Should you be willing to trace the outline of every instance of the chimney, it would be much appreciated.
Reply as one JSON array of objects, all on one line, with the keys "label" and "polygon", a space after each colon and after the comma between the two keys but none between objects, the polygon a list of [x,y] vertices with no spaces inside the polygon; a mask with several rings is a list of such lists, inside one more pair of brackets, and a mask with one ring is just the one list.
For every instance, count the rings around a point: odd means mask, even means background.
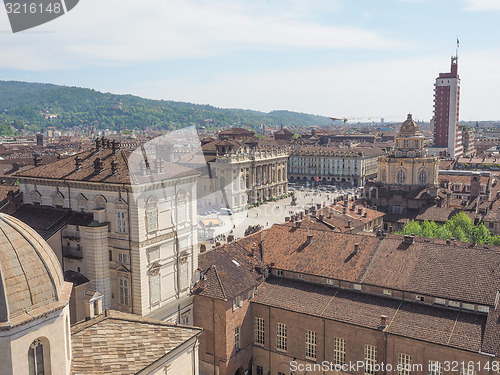
[{"label": "chimney", "polygon": [[362,208],[358,208],[358,215],[362,215],[363,213],[363,212]]},{"label": "chimney", "polygon": [[295,223],[295,227],[298,228],[301,226],[301,222],[300,221],[296,221]]},{"label": "chimney", "polygon": [[342,207],[342,214],[344,214],[345,216],[346,212],[346,207]]},{"label": "chimney", "polygon": [[94,161],[93,166],[94,164],[94,174],[100,174],[102,171],[103,167],[103,163],[101,159],[100,158],[96,158]]},{"label": "chimney", "polygon": [[75,166],[76,170],[82,169],[81,168],[81,158],[77,155],[75,158]]},{"label": "chimney", "polygon": [[111,163],[111,171],[113,175],[117,173],[118,171],[118,163],[114,160],[112,160]]},{"label": "chimney", "polygon": [[380,328],[381,326],[384,330],[386,328],[387,324],[387,316],[385,315],[381,315],[380,318]]},{"label": "chimney", "polygon": [[346,200],[344,200],[343,205],[344,207],[348,207],[348,201]]},{"label": "chimney", "polygon": [[320,214],[319,217],[319,219],[322,223],[324,220],[324,214]]},{"label": "chimney", "polygon": [[313,236],[312,235],[308,235],[307,237],[307,241],[306,241],[308,245],[312,243],[313,239]]},{"label": "chimney", "polygon": [[206,280],[204,276],[203,277],[202,276],[198,282],[198,285],[199,289],[203,290],[204,288],[205,290],[206,284]]},{"label": "chimney", "polygon": [[393,225],[389,226],[389,233],[392,233],[393,231],[393,226],[391,226]]},{"label": "chimney", "polygon": [[352,228],[352,220],[348,220],[348,228]]},{"label": "chimney", "polygon": [[200,247],[200,253],[202,253],[206,252],[206,246],[205,244],[201,244]]},{"label": "chimney", "polygon": [[316,209],[320,210],[319,209],[321,208],[321,204],[319,203],[316,204]]},{"label": "chimney", "polygon": [[295,222],[295,216],[293,213],[290,217],[290,222]]},{"label": "chimney", "polygon": [[290,217],[288,216],[285,217],[285,222],[290,222]]},{"label": "chimney", "polygon": [[113,140],[111,144],[111,146],[113,153],[117,153],[115,152],[120,149],[120,142],[119,142],[115,140]]},{"label": "chimney", "polygon": [[106,148],[108,148],[109,149],[111,145],[111,141],[108,137],[108,139],[106,139]]},{"label": "chimney", "polygon": [[416,236],[412,235],[405,235],[404,238],[403,243],[408,245],[412,245],[414,242],[414,237]]},{"label": "chimney", "polygon": [[40,167],[38,166],[42,165],[42,158],[37,154],[35,154],[34,159],[34,166],[36,167]]},{"label": "chimney", "polygon": [[351,210],[355,212],[356,206],[356,205],[354,202],[351,207]]},{"label": "chimney", "polygon": [[363,217],[366,218],[367,218],[367,214],[366,209],[364,213],[363,212]]},{"label": "chimney", "polygon": [[95,141],[96,150],[98,151],[100,150],[102,145],[101,140],[100,138],[96,138]]},{"label": "chimney", "polygon": [[354,250],[356,254],[359,254],[359,243],[355,243],[354,246]]}]

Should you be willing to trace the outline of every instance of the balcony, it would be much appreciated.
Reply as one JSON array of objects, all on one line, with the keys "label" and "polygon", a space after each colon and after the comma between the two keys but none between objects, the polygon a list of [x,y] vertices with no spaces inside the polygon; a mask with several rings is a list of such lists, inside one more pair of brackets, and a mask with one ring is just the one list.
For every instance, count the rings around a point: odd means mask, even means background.
[{"label": "balcony", "polygon": [[63,256],[67,258],[74,259],[83,259],[83,252],[79,249],[74,247],[68,246],[63,246],[62,248],[63,252]]}]

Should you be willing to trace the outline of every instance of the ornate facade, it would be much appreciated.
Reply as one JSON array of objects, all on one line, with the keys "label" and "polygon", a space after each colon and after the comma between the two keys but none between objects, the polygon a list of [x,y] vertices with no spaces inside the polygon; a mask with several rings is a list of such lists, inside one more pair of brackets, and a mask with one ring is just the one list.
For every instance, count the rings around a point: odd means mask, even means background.
[{"label": "ornate facade", "polygon": [[[245,145],[236,149],[232,148],[219,152],[215,160],[210,165],[215,191],[221,191],[220,202],[217,202],[219,207],[227,207],[236,210],[244,209],[249,205],[281,196],[288,193],[287,184],[288,184],[287,171],[288,151],[276,148],[262,148]],[[221,145],[218,147],[227,147]]]},{"label": "ornate facade", "polygon": [[[196,273],[198,251],[196,229],[196,188],[197,172],[165,161],[161,157],[147,156],[143,147],[133,152],[123,150],[106,140],[97,140],[95,149],[28,170],[19,175],[20,188],[33,215],[26,217],[27,222],[45,212],[57,210],[67,214],[68,219],[55,220],[51,229],[45,232],[46,239],[57,253],[65,271],[81,274],[90,280],[86,289],[102,293],[104,309],[112,309],[184,324],[192,322],[192,300],[189,291]],[[80,320],[81,312],[75,319]],[[71,219],[84,215],[77,220]]]},{"label": "ornate facade", "polygon": [[434,157],[428,156],[424,148],[424,136],[420,131],[417,124],[412,118],[411,114],[408,114],[407,120],[402,123],[400,130],[395,140],[395,145],[393,153],[391,155],[380,157],[378,161],[378,181],[391,185],[436,186],[438,183],[438,158]]},{"label": "ornate facade", "polygon": [[383,155],[383,151],[376,147],[351,148],[345,147],[327,147],[316,146],[312,147],[300,147],[293,150],[290,155],[288,166],[288,173],[291,182],[305,182],[337,185],[346,186],[362,186],[371,178],[376,177],[377,169],[377,160],[379,156]]}]

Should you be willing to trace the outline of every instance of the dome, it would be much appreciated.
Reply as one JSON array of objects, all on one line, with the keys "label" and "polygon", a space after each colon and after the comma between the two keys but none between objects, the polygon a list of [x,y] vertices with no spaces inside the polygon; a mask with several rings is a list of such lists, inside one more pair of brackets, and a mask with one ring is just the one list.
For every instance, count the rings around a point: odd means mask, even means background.
[{"label": "dome", "polygon": [[61,266],[54,252],[41,236],[36,233],[33,229],[19,220],[6,214],[0,213],[0,323],[5,322],[41,307],[47,308],[50,303],[61,301],[61,292],[64,282]]},{"label": "dome", "polygon": [[407,116],[407,120],[404,121],[401,125],[399,133],[399,136],[406,137],[414,136],[418,136],[422,135],[420,132],[418,125],[412,118],[412,114],[408,114]]}]

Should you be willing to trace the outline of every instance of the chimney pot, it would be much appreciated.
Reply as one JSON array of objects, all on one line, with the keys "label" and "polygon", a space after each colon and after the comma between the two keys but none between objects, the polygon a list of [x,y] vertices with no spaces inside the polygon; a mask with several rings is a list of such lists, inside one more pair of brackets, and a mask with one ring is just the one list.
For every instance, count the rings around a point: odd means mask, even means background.
[{"label": "chimney pot", "polygon": [[387,316],[385,315],[381,315],[380,318],[380,326],[384,328],[387,326]]},{"label": "chimney pot", "polygon": [[313,236],[312,235],[308,235],[307,238],[307,243],[310,244],[311,244],[313,240]]},{"label": "chimney pot", "polygon": [[355,243],[354,246],[355,253],[358,254],[359,252],[359,243]]},{"label": "chimney pot", "polygon": [[34,166],[37,167],[41,165],[42,165],[42,159],[39,155],[35,155],[34,158]]},{"label": "chimney pot", "polygon": [[111,163],[111,168],[112,174],[116,174],[118,171],[118,163],[114,160],[112,160]]},{"label": "chimney pot", "polygon": [[342,214],[344,214],[345,216],[346,212],[346,207],[342,207]]}]

